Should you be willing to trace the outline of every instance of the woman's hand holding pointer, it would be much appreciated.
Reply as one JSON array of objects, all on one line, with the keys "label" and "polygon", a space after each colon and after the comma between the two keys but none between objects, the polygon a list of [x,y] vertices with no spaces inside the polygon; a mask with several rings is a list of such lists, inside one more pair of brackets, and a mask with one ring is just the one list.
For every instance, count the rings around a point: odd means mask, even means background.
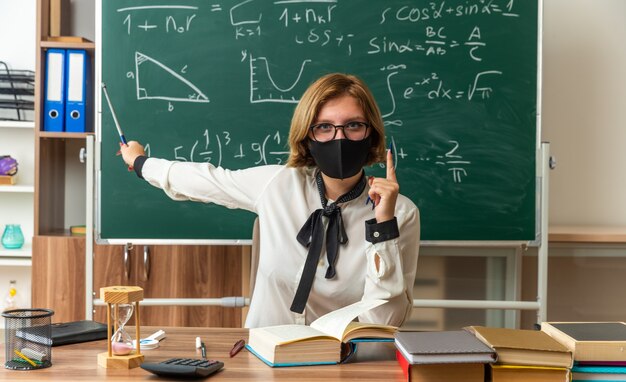
[{"label": "woman's hand holding pointer", "polygon": [[118,155],[121,154],[124,161],[129,167],[130,170],[134,164],[135,160],[137,157],[145,155],[145,152],[143,147],[139,142],[135,141],[131,141],[126,144],[120,143],[120,151],[118,151]]}]

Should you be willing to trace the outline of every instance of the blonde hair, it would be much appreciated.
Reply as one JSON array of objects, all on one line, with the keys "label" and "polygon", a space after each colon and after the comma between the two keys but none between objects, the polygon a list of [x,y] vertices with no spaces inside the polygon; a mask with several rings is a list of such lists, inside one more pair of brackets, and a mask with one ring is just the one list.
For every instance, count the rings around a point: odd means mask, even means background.
[{"label": "blonde hair", "polygon": [[290,167],[305,167],[314,166],[315,162],[308,149],[308,134],[309,128],[314,122],[324,104],[330,100],[343,95],[350,95],[357,100],[363,111],[366,119],[372,130],[370,134],[372,142],[366,165],[384,161],[386,152],[384,126],[380,111],[370,91],[364,82],[356,76],[339,73],[332,73],[321,77],[312,84],[304,93],[296,107],[292,118],[289,136],[290,153],[286,165]]}]

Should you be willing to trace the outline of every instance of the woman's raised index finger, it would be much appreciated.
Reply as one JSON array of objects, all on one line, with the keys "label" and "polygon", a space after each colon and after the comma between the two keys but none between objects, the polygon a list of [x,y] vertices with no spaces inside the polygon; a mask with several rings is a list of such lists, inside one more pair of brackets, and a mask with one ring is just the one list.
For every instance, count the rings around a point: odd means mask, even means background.
[{"label": "woman's raised index finger", "polygon": [[391,148],[387,150],[387,155],[386,174],[386,178],[389,180],[394,180],[395,182],[396,178],[395,169],[393,161],[393,155],[392,153]]}]

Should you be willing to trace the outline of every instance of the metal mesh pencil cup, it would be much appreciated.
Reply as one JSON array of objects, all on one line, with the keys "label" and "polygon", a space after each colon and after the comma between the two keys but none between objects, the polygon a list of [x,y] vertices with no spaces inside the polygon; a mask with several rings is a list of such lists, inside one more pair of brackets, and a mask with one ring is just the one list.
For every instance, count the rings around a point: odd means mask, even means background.
[{"label": "metal mesh pencil cup", "polygon": [[54,311],[46,309],[15,309],[3,312],[2,315],[5,319],[5,368],[15,370],[31,370],[50,367],[52,365],[51,358],[51,348],[52,344],[51,327],[51,321]]}]

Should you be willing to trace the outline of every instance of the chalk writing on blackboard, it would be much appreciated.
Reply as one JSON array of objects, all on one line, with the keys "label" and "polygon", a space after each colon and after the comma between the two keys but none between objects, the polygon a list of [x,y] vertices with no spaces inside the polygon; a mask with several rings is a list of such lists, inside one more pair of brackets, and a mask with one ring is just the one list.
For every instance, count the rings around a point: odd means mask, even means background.
[{"label": "chalk writing on blackboard", "polygon": [[[494,90],[491,86],[485,85],[485,81],[488,81],[488,76],[501,75],[504,73],[498,70],[488,70],[477,73],[467,86],[467,90],[461,89],[455,90],[446,86],[444,81],[439,77],[438,73],[432,73],[418,81],[414,82],[415,87],[421,87],[425,89],[426,95],[429,100],[440,99],[447,100],[466,98],[471,101],[476,97],[483,99],[489,98]],[[406,88],[404,95],[408,99],[415,89],[411,86]]]},{"label": "chalk writing on blackboard", "polygon": [[[306,64],[312,61],[309,59],[304,59],[300,65],[299,72],[295,75],[295,79],[289,84],[281,86],[274,80],[270,71],[270,66],[266,57],[260,57],[254,58],[249,54],[250,70],[250,103],[271,102],[298,103],[301,91],[295,92],[294,88],[300,83]],[[263,88],[269,88],[273,90],[263,94],[260,89]],[[259,88],[259,84],[265,81],[268,85]],[[241,54],[245,55],[246,51]]]},{"label": "chalk writing on blackboard", "polygon": [[[172,156],[177,161],[204,162],[210,163],[216,166],[221,166],[224,159],[233,160],[252,160],[254,165],[284,164],[289,154],[286,138],[282,136],[280,131],[265,135],[259,140],[245,145],[234,140],[230,131],[224,131],[213,133],[206,129],[200,138],[186,144],[174,146]],[[463,179],[469,176],[467,169],[473,162],[464,158],[459,142],[455,140],[449,140],[443,148],[445,151],[415,155],[415,161],[419,162],[430,163],[434,166],[445,168],[450,174],[450,180],[456,183],[462,183]],[[394,163],[398,164],[400,159],[407,159],[410,155],[401,144],[399,144],[394,136],[389,136],[394,155]],[[145,147],[147,155],[150,155],[150,143],[148,142]],[[381,163],[380,167],[384,169],[385,165]]]},{"label": "chalk writing on blackboard", "polygon": [[141,16],[138,16],[138,21],[135,25],[132,14],[135,11],[141,11],[164,10],[167,12],[174,10],[186,10],[195,11],[199,8],[195,6],[175,5],[151,5],[147,6],[140,6],[120,8],[116,12],[129,14],[124,18],[123,23],[126,27],[128,36],[133,31],[133,27],[145,32],[162,28],[164,29],[166,33],[172,32],[183,33],[189,31],[193,21],[197,15],[194,13],[189,15],[185,15],[183,20],[178,20],[170,14],[159,15],[158,20],[148,20],[147,18],[141,19]]},{"label": "chalk writing on blackboard", "polygon": [[[310,83],[327,72],[355,73],[369,85],[380,109],[385,127],[387,145],[391,142],[403,194],[419,205],[424,221],[424,239],[513,239],[534,237],[537,131],[538,13],[541,5],[533,0],[391,0],[366,2],[330,0],[158,0],[154,3],[141,0],[120,0],[102,3],[102,80],[109,84],[128,126],[136,132],[133,138],[145,144],[147,155],[173,160],[203,162],[233,170],[262,165],[284,165],[289,155],[287,140],[293,109]],[[166,205],[155,195],[136,208],[143,214],[158,204],[157,210],[167,210],[170,217],[179,213],[189,218],[189,224],[178,233],[182,236],[240,237],[241,217],[217,208],[220,223],[214,226],[211,213],[202,215],[197,206],[187,211],[185,205]],[[114,159],[102,159],[103,203],[110,212],[120,198],[106,197],[134,191],[118,189],[119,177],[127,175]],[[159,237],[157,216],[149,212],[150,224],[130,223],[124,228],[116,224],[118,217],[110,213],[104,217],[111,238],[144,226],[138,236]],[[103,149],[117,146],[116,136],[103,136]],[[384,162],[365,169],[371,175],[384,174]],[[102,113],[103,129],[111,122],[107,114]],[[195,227],[211,228],[199,233]]]},{"label": "chalk writing on blackboard", "polygon": [[[157,60],[139,52],[135,52],[135,73],[127,72],[127,78],[134,78],[136,81],[136,94],[138,100],[157,99],[172,101],[209,103],[209,99],[201,90],[181,75]],[[150,83],[153,81],[154,85],[168,80],[171,85],[166,87],[169,94],[154,94],[150,89]],[[146,79],[143,78],[141,69],[148,71],[153,74]],[[181,95],[172,95],[177,92]],[[164,89],[160,85],[158,89]],[[146,70],[146,66],[151,68]]]},{"label": "chalk writing on blackboard", "polygon": [[[276,0],[270,7],[278,7],[280,11],[266,18],[252,0],[244,0],[228,8],[228,21],[234,29],[234,40],[250,37],[263,37],[263,23],[270,23],[282,28],[292,36],[294,45],[312,45],[317,49],[330,45],[343,48],[342,53],[349,57],[355,52],[367,56],[389,55],[389,62],[379,68],[386,92],[378,96],[388,99],[381,108],[385,126],[404,128],[403,115],[397,114],[398,104],[416,99],[437,102],[464,100],[468,102],[488,99],[497,91],[491,84],[492,79],[504,75],[503,71],[493,67],[478,71],[461,83],[458,78],[450,79],[437,72],[421,73],[410,66],[412,61],[408,56],[419,54],[433,59],[461,49],[469,60],[480,63],[485,59],[482,51],[489,48],[488,36],[478,22],[461,29],[435,23],[441,19],[481,15],[509,17],[520,17],[514,10],[515,0],[466,3],[462,5],[450,5],[444,0],[430,2],[426,5],[386,7],[379,13],[379,24],[407,23],[423,25],[411,35],[399,37],[394,35],[375,35],[364,38],[359,46],[353,45],[359,35],[355,32],[343,30],[334,15],[338,5],[336,0]],[[206,129],[201,137],[191,142],[172,142],[172,148],[159,148],[167,153],[170,149],[175,160],[208,162],[218,166],[243,160],[251,165],[283,164],[288,154],[285,138],[277,131],[257,137],[233,137],[230,131],[212,132]],[[239,62],[248,64],[249,76],[249,103],[297,103],[311,76],[308,72],[315,63],[312,57],[303,57],[290,65],[262,54],[253,54],[256,40],[250,40],[251,44],[240,51]],[[209,103],[209,96],[184,76],[187,67],[175,69],[158,59],[135,51],[135,70],[127,73],[128,78],[135,80],[137,100],[168,100],[168,112],[176,111],[172,102]],[[186,33],[192,29],[200,7],[181,5],[122,7],[116,11],[129,13],[122,23],[130,36],[133,27],[144,32],[159,33]],[[390,134],[389,138],[395,147],[396,162],[413,159],[417,162],[443,167],[450,173],[450,181],[460,183],[470,175],[468,168],[473,161],[462,156],[459,141],[451,138],[439,144],[439,148],[450,144],[449,150],[441,153],[419,153]],[[222,4],[209,4],[211,12],[222,12]],[[159,86],[154,91],[150,85],[170,80],[170,87]],[[153,11],[142,17],[142,11]]]},{"label": "chalk writing on blackboard", "polygon": [[247,7],[245,6],[254,1],[252,0],[246,0],[230,8],[229,12],[231,25],[234,27],[235,33],[235,38],[237,39],[248,36],[261,36],[261,29],[260,24],[262,17],[262,13],[258,12],[254,6],[254,5]]}]

